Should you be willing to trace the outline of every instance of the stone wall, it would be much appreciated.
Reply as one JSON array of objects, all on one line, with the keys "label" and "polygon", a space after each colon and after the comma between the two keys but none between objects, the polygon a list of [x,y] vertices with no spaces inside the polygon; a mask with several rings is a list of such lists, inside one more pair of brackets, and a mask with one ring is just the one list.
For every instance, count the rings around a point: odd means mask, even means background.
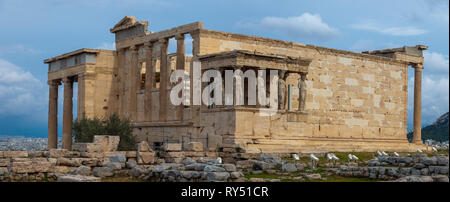
[{"label": "stone wall", "polygon": [[[270,152],[285,148],[285,151],[300,149],[304,151],[325,151],[332,148],[337,151],[351,151],[360,149],[364,151],[375,151],[378,147],[388,150],[400,147],[401,151],[414,150],[414,146],[408,144],[406,137],[407,83],[408,64],[387,58],[330,49],[277,40],[228,33],[208,30],[200,30],[200,55],[235,50],[244,50],[255,51],[267,54],[277,54],[312,59],[307,77],[307,94],[305,110],[307,114],[283,112],[271,117],[260,117],[257,111],[245,110],[236,110],[236,118],[234,136],[230,141],[254,149],[260,149]],[[287,79],[287,83],[294,86],[292,102],[293,109],[298,108],[298,90],[297,86],[298,74],[292,74]],[[203,117],[207,114],[198,114]]]}]

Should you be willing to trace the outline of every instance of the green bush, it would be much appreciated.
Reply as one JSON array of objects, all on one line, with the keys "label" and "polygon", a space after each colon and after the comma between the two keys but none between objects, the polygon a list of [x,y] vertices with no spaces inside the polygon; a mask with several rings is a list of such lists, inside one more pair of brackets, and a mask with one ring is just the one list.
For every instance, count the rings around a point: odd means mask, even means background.
[{"label": "green bush", "polygon": [[132,129],[130,120],[126,119],[121,119],[117,114],[113,114],[105,119],[101,120],[97,118],[90,119],[84,118],[75,120],[73,124],[73,133],[76,142],[93,142],[94,136],[97,135],[101,135],[120,136],[120,141],[118,147],[118,151],[130,151],[136,149],[136,144],[134,136],[132,134]]}]

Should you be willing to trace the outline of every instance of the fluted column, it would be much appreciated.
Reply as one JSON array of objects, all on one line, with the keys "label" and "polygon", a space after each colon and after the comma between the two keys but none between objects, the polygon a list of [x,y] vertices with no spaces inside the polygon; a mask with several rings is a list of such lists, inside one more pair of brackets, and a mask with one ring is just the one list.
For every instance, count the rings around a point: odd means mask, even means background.
[{"label": "fluted column", "polygon": [[73,80],[69,78],[65,78],[63,79],[64,85],[64,93],[63,114],[63,139],[62,148],[65,149],[71,150],[72,148],[72,132],[73,110]]},{"label": "fluted column", "polygon": [[147,43],[145,44],[146,56],[146,60],[145,58],[146,64],[145,85],[145,89],[144,96],[145,94],[144,105],[144,113],[145,121],[152,121],[152,113],[151,109],[152,103],[152,91],[154,86],[153,83],[155,82],[154,79],[153,59],[152,58],[153,54],[152,50],[153,48],[152,43]]},{"label": "fluted column", "polygon": [[159,120],[163,122],[167,121],[167,102],[168,98],[167,95],[168,79],[168,75],[167,52],[168,40],[169,39],[165,38],[159,40],[160,46],[160,110],[159,115],[160,119]]},{"label": "fluted column", "polygon": [[[176,55],[177,53],[176,62],[176,69],[179,70],[185,70],[185,46],[184,42],[185,38],[184,34],[179,34],[181,35],[177,35],[175,38],[177,41],[177,50]],[[178,107],[177,105],[177,118],[179,121],[183,121],[184,113],[184,106],[182,102]],[[184,87],[183,90],[181,91],[184,91]]]},{"label": "fluted column", "polygon": [[132,121],[136,121],[137,119],[137,96],[138,90],[140,85],[138,85],[138,81],[140,81],[138,68],[138,52],[136,47],[131,45],[130,49],[131,53],[131,65],[130,70],[129,85],[130,91],[129,95],[130,97],[129,110],[130,117],[129,117]]},{"label": "fluted column", "polygon": [[48,81],[49,89],[49,101],[48,122],[48,143],[47,148],[50,149],[56,149],[57,147],[57,118],[58,98],[58,88],[59,82],[58,82],[54,80],[52,81]]},{"label": "fluted column", "polygon": [[422,64],[418,64],[414,66],[415,71],[414,78],[415,76],[414,83],[414,129],[412,142],[415,143],[422,143],[421,136],[421,86],[423,65]]}]

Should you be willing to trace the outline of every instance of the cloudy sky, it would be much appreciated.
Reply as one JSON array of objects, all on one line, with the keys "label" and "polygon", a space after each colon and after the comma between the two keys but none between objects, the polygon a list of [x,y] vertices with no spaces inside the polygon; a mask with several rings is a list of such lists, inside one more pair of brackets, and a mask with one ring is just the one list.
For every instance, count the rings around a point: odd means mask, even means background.
[{"label": "cloudy sky", "polygon": [[[0,135],[47,136],[48,93],[47,76],[47,66],[42,63],[44,59],[81,48],[114,48],[114,37],[108,30],[126,15],[136,16],[138,20],[150,20],[150,31],[157,31],[200,20],[209,29],[273,38],[359,52],[369,50],[424,44],[431,48],[425,52],[425,69],[423,73],[423,125],[429,125],[440,115],[449,110],[449,5],[447,0],[346,0],[312,1],[285,0],[281,1],[247,0],[208,1],[200,0],[191,1],[177,0],[173,1],[151,0],[39,0],[0,0]],[[413,72],[410,68],[409,75],[408,128],[412,127]],[[62,98],[60,102],[59,111],[62,111]]]}]

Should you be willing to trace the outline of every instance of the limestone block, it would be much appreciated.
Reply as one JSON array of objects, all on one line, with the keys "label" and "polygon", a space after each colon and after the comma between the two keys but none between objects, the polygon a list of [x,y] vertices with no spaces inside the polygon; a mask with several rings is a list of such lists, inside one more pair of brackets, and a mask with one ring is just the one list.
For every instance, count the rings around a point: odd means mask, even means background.
[{"label": "limestone block", "polygon": [[55,165],[62,166],[66,166],[77,167],[81,165],[81,159],[77,158],[73,158],[75,159],[61,157],[57,159],[57,164]]},{"label": "limestone block", "polygon": [[153,152],[138,152],[137,155],[137,160],[138,164],[153,164],[155,160],[155,153]]},{"label": "limestone block", "polygon": [[141,152],[152,152],[152,150],[146,141],[141,141],[138,145],[138,151]]},{"label": "limestone block", "polygon": [[72,150],[82,152],[102,152],[102,145],[98,143],[74,143],[72,146]]},{"label": "limestone block", "polygon": [[97,143],[101,144],[102,151],[104,152],[117,151],[118,145],[120,141],[120,137],[118,136],[94,136],[94,143]]},{"label": "limestone block", "polygon": [[164,145],[164,150],[167,151],[181,151],[181,144],[179,143],[167,143],[165,144]]},{"label": "limestone block", "polygon": [[17,158],[21,157],[24,158],[28,157],[28,152],[26,151],[3,151],[2,154],[3,152],[3,157],[8,158]]},{"label": "limestone block", "polygon": [[71,173],[75,171],[77,167],[63,166],[55,166],[51,169],[53,173],[63,173],[61,174]]},{"label": "limestone block", "polygon": [[203,144],[200,142],[192,142],[188,143],[185,147],[185,150],[190,151],[195,151],[199,152],[203,151]]},{"label": "limestone block", "polygon": [[4,167],[8,166],[9,162],[10,164],[10,159],[8,158],[0,158],[0,167]]},{"label": "limestone block", "polygon": [[49,151],[44,153],[44,156],[51,158],[69,157],[70,157],[70,152],[66,149],[50,149]]},{"label": "limestone block", "polygon": [[52,163],[47,161],[24,161],[22,162],[11,162],[9,168],[9,172],[18,173],[31,173],[44,172],[48,172],[52,171],[53,167],[56,166]]}]

